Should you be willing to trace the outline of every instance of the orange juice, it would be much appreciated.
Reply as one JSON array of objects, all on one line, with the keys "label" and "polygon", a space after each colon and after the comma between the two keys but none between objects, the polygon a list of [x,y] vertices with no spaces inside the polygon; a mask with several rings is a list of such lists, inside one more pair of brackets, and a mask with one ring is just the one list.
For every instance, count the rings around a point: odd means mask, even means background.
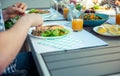
[{"label": "orange juice", "polygon": [[72,27],[73,31],[81,31],[83,28],[83,19],[73,19],[72,22]]},{"label": "orange juice", "polygon": [[119,24],[120,26],[120,14],[116,14],[116,24]]},{"label": "orange juice", "polygon": [[68,8],[64,8],[63,10],[63,14],[64,18],[67,18],[67,16],[69,9]]}]

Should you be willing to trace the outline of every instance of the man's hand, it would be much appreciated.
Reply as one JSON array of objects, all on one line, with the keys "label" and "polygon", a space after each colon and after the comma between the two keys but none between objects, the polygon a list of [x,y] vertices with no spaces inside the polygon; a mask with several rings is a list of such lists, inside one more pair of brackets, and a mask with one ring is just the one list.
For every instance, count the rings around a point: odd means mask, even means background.
[{"label": "man's hand", "polygon": [[5,21],[11,18],[15,18],[13,17],[20,15],[24,15],[25,13],[26,8],[27,10],[27,5],[24,3],[20,2],[15,4],[11,6],[10,5],[7,9],[6,7],[6,10],[3,11],[3,13]]},{"label": "man's hand", "polygon": [[38,14],[33,13],[31,14],[27,14],[21,17],[18,21],[19,23],[19,21],[22,22],[29,24],[29,28],[31,26],[41,26],[42,25],[44,21],[42,17]]}]

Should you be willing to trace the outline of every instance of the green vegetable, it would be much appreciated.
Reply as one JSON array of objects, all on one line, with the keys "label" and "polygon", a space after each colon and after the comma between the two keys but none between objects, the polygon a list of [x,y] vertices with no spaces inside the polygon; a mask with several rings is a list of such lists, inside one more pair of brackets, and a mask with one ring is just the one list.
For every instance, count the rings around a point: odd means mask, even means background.
[{"label": "green vegetable", "polygon": [[82,8],[83,7],[79,4],[77,4],[76,7],[77,10],[81,10]]},{"label": "green vegetable", "polygon": [[5,29],[8,29],[12,27],[20,17],[21,16],[17,16],[11,19],[6,21],[5,24]]},{"label": "green vegetable", "polygon": [[53,32],[53,36],[59,36],[59,30],[57,29],[56,28]]},{"label": "green vegetable", "polygon": [[99,9],[100,9],[100,6],[98,5],[94,5],[93,8],[94,10]]},{"label": "green vegetable", "polygon": [[52,30],[47,30],[41,33],[41,36],[46,37],[50,37],[61,36],[69,33],[69,30],[63,29],[56,29]]},{"label": "green vegetable", "polygon": [[36,9],[32,9],[27,13],[38,13],[40,12]]},{"label": "green vegetable", "polygon": [[41,36],[46,37],[48,37],[48,34],[43,32],[41,35]]},{"label": "green vegetable", "polygon": [[47,30],[43,32],[42,32],[41,36],[46,37],[50,36],[51,34],[51,30]]},{"label": "green vegetable", "polygon": [[7,21],[5,23],[5,29],[7,29],[11,28],[14,24],[11,20]]}]

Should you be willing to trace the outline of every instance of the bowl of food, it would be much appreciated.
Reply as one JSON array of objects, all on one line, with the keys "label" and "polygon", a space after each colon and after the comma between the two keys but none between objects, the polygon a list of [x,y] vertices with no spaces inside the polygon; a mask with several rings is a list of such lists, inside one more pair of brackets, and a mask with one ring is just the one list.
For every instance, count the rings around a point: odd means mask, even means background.
[{"label": "bowl of food", "polygon": [[104,23],[109,19],[109,15],[96,13],[84,13],[83,20],[84,18],[84,26],[98,26]]}]

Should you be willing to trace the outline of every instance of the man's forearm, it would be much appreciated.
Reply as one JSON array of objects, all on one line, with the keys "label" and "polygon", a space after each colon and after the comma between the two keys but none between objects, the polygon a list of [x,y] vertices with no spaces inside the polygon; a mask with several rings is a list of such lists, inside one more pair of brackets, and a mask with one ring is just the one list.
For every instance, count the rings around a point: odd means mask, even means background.
[{"label": "man's forearm", "polygon": [[0,64],[0,72],[1,72],[9,65],[12,60],[14,60],[14,59],[18,53],[20,49],[23,44],[25,39],[26,39],[28,28],[29,30],[30,24],[31,23],[27,22],[28,21],[23,19],[21,20],[22,19],[18,20],[18,22],[10,29],[6,31],[2,32],[0,32],[0,54],[1,58],[0,56],[0,62],[3,62],[1,63]]}]

